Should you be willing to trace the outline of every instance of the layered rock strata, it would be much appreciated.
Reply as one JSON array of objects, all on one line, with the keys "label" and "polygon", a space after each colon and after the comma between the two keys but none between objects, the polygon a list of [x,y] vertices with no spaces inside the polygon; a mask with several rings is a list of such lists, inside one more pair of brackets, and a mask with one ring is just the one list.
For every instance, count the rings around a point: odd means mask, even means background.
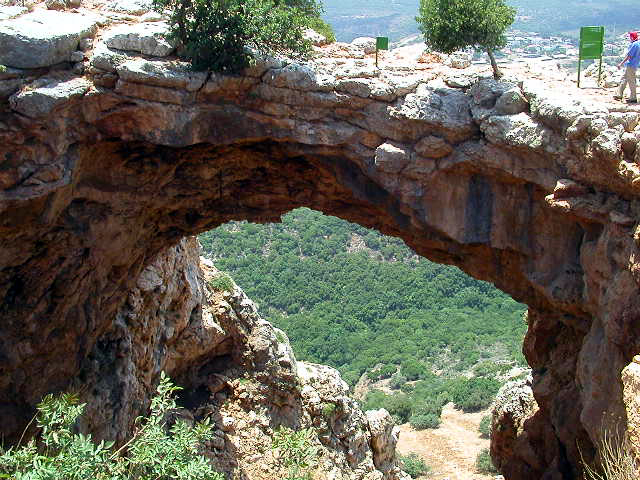
[{"label": "layered rock strata", "polygon": [[[82,53],[64,63],[70,70],[36,70],[10,64],[0,78],[3,95],[0,117],[0,350],[0,411],[8,438],[20,431],[43,393],[83,382],[81,373],[105,334],[113,329],[145,267],[184,236],[204,231],[230,220],[277,221],[281,213],[303,205],[403,238],[419,254],[439,262],[454,264],[475,277],[489,281],[529,306],[529,327],[523,350],[533,370],[532,390],[539,407],[535,422],[523,427],[536,450],[512,452],[510,462],[522,464],[517,478],[579,478],[580,449],[588,462],[594,457],[604,418],[626,418],[620,372],[640,350],[638,241],[639,113],[632,108],[593,101],[570,85],[527,80],[497,82],[437,64],[389,65],[376,70],[372,58],[353,46],[331,45],[305,66],[267,58],[237,77],[195,72],[173,57],[150,58],[137,51],[115,51],[101,38],[120,38],[101,29],[91,42],[77,40]],[[140,343],[152,342],[157,333],[141,327]],[[138,50],[153,42],[126,40]],[[7,32],[9,20],[0,23],[0,34]],[[138,27],[137,36],[156,30]],[[150,363],[165,361],[163,352]]]}]

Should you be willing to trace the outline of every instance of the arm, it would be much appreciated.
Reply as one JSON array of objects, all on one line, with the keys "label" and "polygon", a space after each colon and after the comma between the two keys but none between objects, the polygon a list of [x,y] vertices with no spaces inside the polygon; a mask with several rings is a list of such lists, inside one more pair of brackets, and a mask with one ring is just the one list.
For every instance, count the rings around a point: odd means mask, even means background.
[{"label": "arm", "polygon": [[631,56],[629,55],[631,54],[627,54],[627,55],[624,60],[617,65],[618,68],[620,68],[623,64],[629,60]]}]

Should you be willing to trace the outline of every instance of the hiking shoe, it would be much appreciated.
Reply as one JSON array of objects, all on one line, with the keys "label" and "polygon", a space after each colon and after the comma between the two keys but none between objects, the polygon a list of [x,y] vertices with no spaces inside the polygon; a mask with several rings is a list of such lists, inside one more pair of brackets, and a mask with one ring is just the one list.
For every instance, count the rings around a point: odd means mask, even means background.
[{"label": "hiking shoe", "polygon": [[613,98],[615,100],[622,100],[622,97],[617,95],[614,95]]},{"label": "hiking shoe", "polygon": [[625,102],[628,104],[635,104],[637,103],[637,99],[629,99]]}]

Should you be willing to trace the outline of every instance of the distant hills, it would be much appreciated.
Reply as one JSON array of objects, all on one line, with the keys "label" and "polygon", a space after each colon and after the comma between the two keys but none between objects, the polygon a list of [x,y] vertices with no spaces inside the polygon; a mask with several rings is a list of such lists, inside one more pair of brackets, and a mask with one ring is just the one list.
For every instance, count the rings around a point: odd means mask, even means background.
[{"label": "distant hills", "polygon": [[[565,35],[576,36],[580,26],[591,25],[604,25],[610,35],[617,34],[636,28],[640,28],[640,6],[637,2],[628,0],[510,0],[507,2],[517,8],[518,15],[513,27],[519,30],[539,33],[545,35]],[[333,27],[338,41],[350,41],[359,36],[388,36],[393,43],[419,32],[415,19],[419,6],[419,0],[324,0],[325,13],[324,17]]]}]

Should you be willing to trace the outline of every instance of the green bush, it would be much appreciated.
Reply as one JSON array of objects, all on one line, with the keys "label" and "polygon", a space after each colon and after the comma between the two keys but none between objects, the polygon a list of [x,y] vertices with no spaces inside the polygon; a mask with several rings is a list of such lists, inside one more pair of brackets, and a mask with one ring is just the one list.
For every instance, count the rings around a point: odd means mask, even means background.
[{"label": "green bush", "polygon": [[389,384],[390,388],[395,390],[400,389],[406,384],[407,380],[404,376],[398,373],[394,375],[393,375]]},{"label": "green bush", "polygon": [[310,22],[310,18],[319,16],[320,6],[311,0],[154,0],[154,6],[158,11],[169,10],[170,37],[184,46],[184,54],[196,70],[210,70],[227,73],[238,73],[250,66],[255,54],[285,53],[296,56],[303,55],[310,51],[310,43],[304,39],[302,31]]},{"label": "green bush", "polygon": [[152,399],[150,417],[136,419],[138,428],[132,439],[128,442],[125,456],[123,448],[114,451],[112,442],[93,443],[90,435],[74,434],[74,426],[84,409],[85,404],[80,404],[76,396],[70,394],[48,395],[38,404],[36,420],[39,431],[38,439],[32,439],[25,445],[2,451],[0,458],[0,478],[11,478],[17,480],[83,480],[88,479],[105,480],[156,479],[209,480],[224,480],[223,476],[213,470],[208,460],[200,454],[202,444],[213,437],[208,420],[193,427],[179,420],[171,425],[167,423],[168,414],[176,408],[174,393],[177,389],[163,373],[157,391],[157,395]]},{"label": "green bush", "polygon": [[390,377],[396,373],[397,367],[394,365],[383,365],[383,366],[368,373],[367,376],[370,379],[375,381],[376,380],[385,379]]},{"label": "green bush", "polygon": [[288,475],[285,480],[311,480],[311,471],[317,460],[318,454],[317,446],[312,445],[313,429],[303,429],[298,431],[294,431],[287,427],[280,426],[274,431],[274,435],[272,443],[272,449],[280,451],[278,456],[279,462],[287,469]]},{"label": "green bush", "polygon": [[409,418],[409,423],[415,430],[434,429],[439,428],[441,421],[439,416],[433,413],[427,413],[425,414],[420,414],[414,415]]},{"label": "green bush", "polygon": [[400,373],[410,381],[418,380],[426,375],[427,371],[426,367],[415,359],[411,359],[402,363]]},{"label": "green bush", "polygon": [[336,41],[335,34],[331,25],[326,22],[320,17],[312,17],[309,23],[309,27],[325,37],[330,44]]},{"label": "green bush", "polygon": [[429,474],[430,468],[425,464],[424,460],[416,453],[412,452],[405,456],[399,454],[399,458],[402,470],[403,470],[414,479],[420,476]]},{"label": "green bush", "polygon": [[482,438],[490,438],[491,434],[491,427],[492,417],[490,414],[488,415],[483,416],[479,425],[478,430],[480,433]]},{"label": "green bush", "polygon": [[501,385],[500,381],[490,378],[473,378],[469,379],[462,379],[454,383],[451,390],[451,397],[456,406],[466,412],[472,412],[479,411],[489,406],[492,402]]},{"label": "green bush", "polygon": [[6,72],[7,68],[7,67],[1,64],[0,65],[0,72]]},{"label": "green bush", "polygon": [[335,404],[333,403],[323,403],[322,406],[322,414],[325,419],[327,419],[334,415],[334,412],[335,414],[337,408]]},{"label": "green bush", "polygon": [[476,470],[480,473],[487,474],[495,474],[499,473],[493,464],[489,452],[489,450],[485,448],[478,455],[476,459],[475,466]]},{"label": "green bush", "polygon": [[221,291],[228,291],[230,292],[234,290],[235,285],[231,277],[227,274],[223,272],[219,272],[218,276],[208,279],[208,286],[214,290]]}]

